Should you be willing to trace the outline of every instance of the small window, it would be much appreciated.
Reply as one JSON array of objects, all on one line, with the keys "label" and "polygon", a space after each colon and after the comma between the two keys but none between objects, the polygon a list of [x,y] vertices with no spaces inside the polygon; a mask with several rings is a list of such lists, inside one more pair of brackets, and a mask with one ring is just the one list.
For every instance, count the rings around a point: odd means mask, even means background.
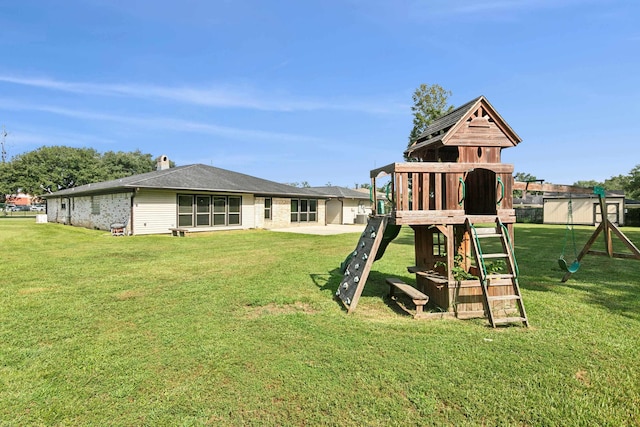
[{"label": "small window", "polygon": [[91,213],[94,215],[99,215],[100,213],[100,200],[93,196],[91,198]]},{"label": "small window", "polygon": [[265,198],[264,205],[264,219],[272,219],[272,199],[270,198]]}]

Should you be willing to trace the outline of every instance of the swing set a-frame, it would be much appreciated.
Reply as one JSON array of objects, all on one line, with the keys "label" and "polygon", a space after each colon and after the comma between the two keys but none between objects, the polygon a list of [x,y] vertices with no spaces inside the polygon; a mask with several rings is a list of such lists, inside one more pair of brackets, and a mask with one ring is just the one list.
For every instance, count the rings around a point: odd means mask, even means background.
[{"label": "swing set a-frame", "polygon": [[[640,251],[628,237],[619,229],[617,225],[609,220],[607,213],[606,194],[604,188],[600,187],[587,188],[572,186],[548,184],[533,182],[514,182],[514,190],[552,192],[574,194],[597,194],[601,216],[601,221],[580,252],[578,254],[574,233],[572,200],[570,196],[568,204],[568,214],[564,244],[558,263],[560,267],[565,273],[561,282],[566,282],[573,274],[577,272],[585,255],[607,256],[613,258],[640,259]],[[616,235],[623,244],[629,249],[630,253],[614,252],[613,247],[612,235]],[[605,251],[591,250],[592,246],[600,235],[604,235]],[[570,239],[572,244],[575,258],[570,262],[565,259],[565,252]]]}]

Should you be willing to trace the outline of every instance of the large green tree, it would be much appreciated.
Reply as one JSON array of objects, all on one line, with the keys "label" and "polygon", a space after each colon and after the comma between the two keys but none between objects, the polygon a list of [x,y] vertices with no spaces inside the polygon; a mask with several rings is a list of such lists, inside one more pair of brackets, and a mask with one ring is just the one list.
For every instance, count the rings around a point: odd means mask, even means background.
[{"label": "large green tree", "polygon": [[0,192],[4,194],[15,194],[21,191],[25,193],[36,195],[53,192],[86,184],[124,177],[153,170],[155,163],[150,154],[143,154],[139,150],[131,153],[117,152],[108,152],[103,155],[91,148],[79,148],[63,146],[44,146],[35,150],[18,155],[0,168]]},{"label": "large green tree", "polygon": [[629,174],[628,180],[625,187],[626,197],[635,200],[640,200],[640,163],[632,169]]},{"label": "large green tree", "polygon": [[453,106],[448,104],[448,99],[453,92],[446,90],[439,85],[435,85],[421,84],[414,92],[412,96],[413,104],[411,108],[413,115],[413,127],[409,136],[408,146],[410,146],[425,130],[431,123],[439,117],[448,113],[453,110]]}]

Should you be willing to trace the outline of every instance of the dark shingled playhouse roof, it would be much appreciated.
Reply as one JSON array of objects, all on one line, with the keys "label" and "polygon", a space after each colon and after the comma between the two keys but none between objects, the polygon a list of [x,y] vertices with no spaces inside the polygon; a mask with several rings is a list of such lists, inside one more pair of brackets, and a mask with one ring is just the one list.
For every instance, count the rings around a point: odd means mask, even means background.
[{"label": "dark shingled playhouse roof", "polygon": [[440,117],[430,124],[425,130],[404,153],[409,156],[414,152],[428,146],[441,143],[448,137],[455,125],[472,112],[478,104],[482,102],[485,107],[491,111],[493,117],[499,121],[507,137],[516,145],[522,140],[511,128],[497,112],[484,96],[480,96],[457,108],[445,115]]},{"label": "dark shingled playhouse roof", "polygon": [[202,191],[238,193],[293,197],[320,197],[318,193],[306,188],[299,188],[211,166],[200,164],[194,164],[145,173],[109,181],[94,183],[63,190],[42,196],[46,198],[102,194],[123,191],[130,191],[137,188],[178,190],[183,191]]}]

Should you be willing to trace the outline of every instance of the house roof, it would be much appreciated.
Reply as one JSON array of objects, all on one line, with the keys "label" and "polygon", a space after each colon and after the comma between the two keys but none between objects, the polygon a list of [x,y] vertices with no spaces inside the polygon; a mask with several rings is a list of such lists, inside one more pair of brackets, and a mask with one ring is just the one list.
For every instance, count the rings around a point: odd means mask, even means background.
[{"label": "house roof", "polygon": [[224,192],[281,196],[308,197],[319,197],[318,193],[305,188],[299,188],[267,180],[244,174],[201,164],[194,164],[145,173],[109,181],[94,183],[63,190],[42,196],[46,198],[100,194],[124,191],[130,191],[137,188],[179,190],[177,191],[205,191]]},{"label": "house roof", "polygon": [[482,119],[486,118],[492,120],[507,138],[510,145],[514,146],[521,142],[521,139],[498,113],[484,96],[479,96],[437,119],[426,128],[425,130],[404,153],[408,156],[417,151],[433,145],[445,145],[458,130],[479,111],[484,115],[477,119]]},{"label": "house roof", "polygon": [[322,196],[332,198],[345,198],[354,199],[369,200],[370,196],[368,190],[364,192],[344,187],[334,186],[326,186],[322,187],[310,187],[309,189],[313,191]]}]

